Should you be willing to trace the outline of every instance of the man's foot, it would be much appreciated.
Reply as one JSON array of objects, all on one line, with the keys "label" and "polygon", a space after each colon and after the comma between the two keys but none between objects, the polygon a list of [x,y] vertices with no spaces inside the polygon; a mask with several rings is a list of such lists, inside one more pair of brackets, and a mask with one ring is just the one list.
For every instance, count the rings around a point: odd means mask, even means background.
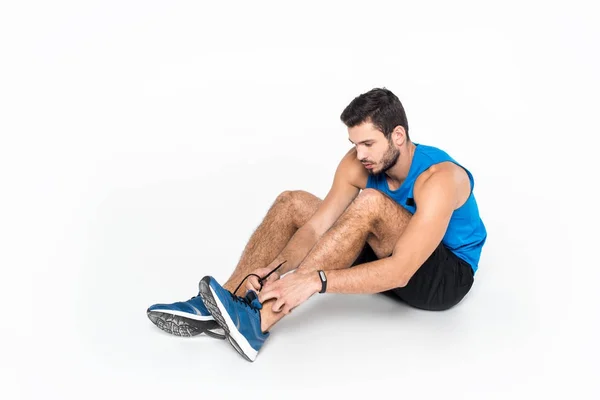
[{"label": "man's foot", "polygon": [[245,297],[237,296],[225,289],[210,276],[206,276],[200,282],[200,295],[206,307],[219,325],[225,332],[230,343],[243,357],[252,362],[256,359],[258,352],[270,334],[261,331],[261,323],[260,310],[262,306],[258,299],[257,294],[253,291],[248,291]]},{"label": "man's foot", "polygon": [[177,302],[169,304],[157,304],[150,306],[147,310],[147,314],[150,320],[158,327],[164,331],[177,336],[191,337],[203,333],[216,338],[225,339],[225,334],[223,330],[215,320],[205,306],[200,296],[197,295],[184,302]]}]

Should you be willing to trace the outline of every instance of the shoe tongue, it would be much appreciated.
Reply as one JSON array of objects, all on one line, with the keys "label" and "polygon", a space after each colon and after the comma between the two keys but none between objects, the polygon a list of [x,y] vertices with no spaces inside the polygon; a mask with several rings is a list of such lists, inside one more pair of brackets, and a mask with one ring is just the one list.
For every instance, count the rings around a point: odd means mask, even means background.
[{"label": "shoe tongue", "polygon": [[262,304],[261,304],[255,291],[249,290],[248,290],[245,296],[245,297],[250,304],[251,305],[255,308],[258,309],[262,309]]}]

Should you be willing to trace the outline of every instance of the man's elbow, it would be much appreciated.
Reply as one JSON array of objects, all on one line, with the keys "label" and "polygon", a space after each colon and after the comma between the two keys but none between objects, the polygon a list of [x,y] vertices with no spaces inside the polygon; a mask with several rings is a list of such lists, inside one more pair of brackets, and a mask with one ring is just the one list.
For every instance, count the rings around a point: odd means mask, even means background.
[{"label": "man's elbow", "polygon": [[408,285],[408,284],[410,280],[414,274],[416,272],[417,268],[413,268],[406,266],[408,267],[399,268],[396,274],[395,273],[394,281],[396,285],[396,288],[402,288]]},{"label": "man's elbow", "polygon": [[396,280],[396,288],[404,288],[408,283],[410,279],[410,276],[407,276],[407,274],[401,274]]},{"label": "man's elbow", "polygon": [[401,288],[405,287],[407,285],[410,278],[402,271],[396,271],[391,275],[393,276],[388,276],[388,280],[387,281],[389,286],[392,286],[387,289],[392,289]]}]

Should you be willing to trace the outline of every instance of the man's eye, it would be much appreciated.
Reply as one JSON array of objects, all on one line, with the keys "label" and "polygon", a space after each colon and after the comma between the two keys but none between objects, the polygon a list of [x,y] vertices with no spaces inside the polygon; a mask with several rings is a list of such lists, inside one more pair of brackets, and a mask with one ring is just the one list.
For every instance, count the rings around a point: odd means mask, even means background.
[{"label": "man's eye", "polygon": [[373,145],[370,143],[365,143],[366,148],[367,147],[371,147]]}]

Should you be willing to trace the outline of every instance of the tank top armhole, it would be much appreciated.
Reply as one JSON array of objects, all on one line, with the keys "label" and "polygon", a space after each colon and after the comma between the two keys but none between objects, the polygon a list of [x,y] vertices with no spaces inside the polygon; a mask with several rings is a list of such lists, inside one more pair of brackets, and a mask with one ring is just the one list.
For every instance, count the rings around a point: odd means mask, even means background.
[{"label": "tank top armhole", "polygon": [[470,171],[463,166],[457,163],[467,174],[469,178],[470,184],[470,197],[473,193],[474,187],[474,178]]},{"label": "tank top armhole", "polygon": [[452,162],[461,168],[467,173],[470,183],[470,192],[469,197],[473,194],[474,186],[474,178],[471,172],[466,168],[462,165],[453,159],[451,158],[447,161],[451,161]]}]

